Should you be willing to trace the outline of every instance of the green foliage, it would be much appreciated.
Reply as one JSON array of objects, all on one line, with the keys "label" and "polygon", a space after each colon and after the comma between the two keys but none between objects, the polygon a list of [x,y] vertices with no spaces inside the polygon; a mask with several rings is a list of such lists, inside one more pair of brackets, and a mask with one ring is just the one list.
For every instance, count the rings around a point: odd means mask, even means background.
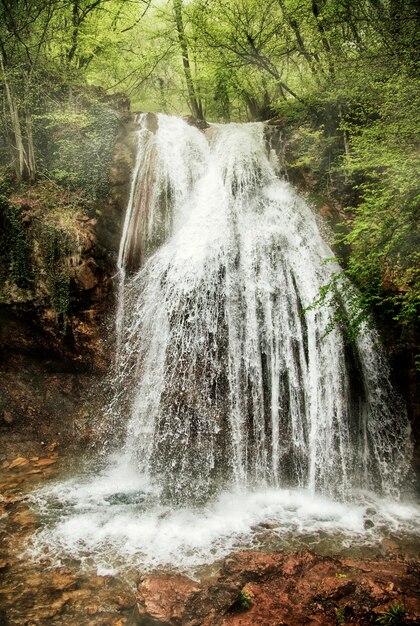
[{"label": "green foliage", "polygon": [[242,612],[250,610],[253,604],[251,595],[242,589],[238,594],[231,607],[230,606],[230,611],[234,613]]},{"label": "green foliage", "polygon": [[11,204],[4,196],[0,196],[0,280],[3,284],[7,279],[21,289],[31,289],[33,282],[33,277],[31,261],[32,245],[30,240],[27,236],[25,226],[22,221],[21,209]]},{"label": "green foliage", "polygon": [[231,82],[229,73],[218,68],[215,73],[214,82],[214,99],[215,111],[218,118],[226,121],[230,121],[231,109],[231,105],[230,101],[231,97],[229,87]]},{"label": "green foliage", "polygon": [[[368,295],[357,291],[347,277],[345,272],[337,272],[332,275],[331,281],[321,287],[317,298],[304,312],[315,310],[318,308],[328,306],[331,311],[331,316],[325,331],[325,335],[329,334],[336,326],[340,327],[344,335],[350,343],[354,341],[359,334],[362,326],[371,324],[372,320],[370,314],[372,303]],[[331,261],[336,261],[336,259],[326,259],[326,262]]]},{"label": "green foliage", "polygon": [[391,604],[388,609],[379,615],[376,620],[376,623],[380,624],[383,626],[396,626],[404,623],[404,618],[406,613],[406,609],[404,603],[396,602]]},{"label": "green foliage", "polygon": [[109,190],[109,172],[114,146],[119,124],[119,118],[116,112],[108,107],[97,103],[90,109],[76,114],[69,112],[65,115],[55,111],[47,115],[38,118],[38,124],[44,123],[54,141],[39,146],[39,153],[45,154],[44,159],[45,166],[54,180],[66,189],[79,191],[88,199],[94,201],[103,200]]},{"label": "green foliage", "polygon": [[65,331],[67,327],[70,302],[70,278],[68,272],[64,269],[59,273],[53,273],[49,278],[49,288],[52,307],[62,321],[63,330]]},{"label": "green foliage", "polygon": [[[177,2],[183,23],[183,52],[179,46],[173,0],[152,4],[145,0],[84,0],[61,3],[50,0],[31,0],[0,3],[1,87],[0,161],[19,177],[33,181],[34,171],[97,204],[107,193],[109,168],[119,117],[105,103],[107,95],[124,89],[138,108],[187,114],[192,90],[205,115],[214,121],[266,119],[276,114],[284,121],[288,142],[289,174],[301,172],[319,196],[348,207],[349,219],[340,244],[345,252],[345,276],[355,283],[359,292],[352,290],[342,274],[321,290],[316,306],[328,302],[334,310],[332,323],[345,324],[351,337],[372,313],[380,320],[392,320],[406,337],[413,337],[419,306],[419,222],[420,191],[418,186],[420,105],[418,7],[414,0],[396,2],[308,0],[196,0]],[[3,274],[9,273],[18,286],[30,287],[29,254],[19,214],[2,211],[2,224],[6,224],[9,240],[2,245]],[[54,299],[56,311],[66,309],[66,281],[57,267],[54,291],[63,295]],[[185,49],[189,57],[191,85],[185,77]],[[343,289],[348,305],[343,311]]]},{"label": "green foliage", "polygon": [[[290,173],[296,170],[305,171],[316,180],[311,183],[319,196],[347,206],[349,219],[343,225],[344,233],[336,242],[344,258],[345,276],[359,289],[351,296],[350,334],[356,333],[361,324],[373,314],[383,329],[395,328],[401,341],[415,341],[420,301],[420,186],[418,182],[419,165],[420,86],[415,64],[407,57],[415,39],[405,36],[397,54],[391,56],[381,40],[384,36],[391,47],[388,30],[391,26],[390,15],[376,16],[375,29],[383,18],[383,31],[365,42],[370,47],[370,54],[360,54],[357,64],[344,64],[341,55],[334,56],[335,72],[323,85],[323,90],[312,83],[304,104],[291,101],[279,105],[279,111],[289,121]],[[322,289],[315,305],[331,304],[335,312],[332,324],[344,322],[339,293],[343,288],[348,301],[347,287],[336,278]]]},{"label": "green foliage", "polygon": [[287,167],[290,175],[293,176],[294,171],[304,172],[310,175],[314,182],[314,189],[321,191],[325,199],[330,193],[330,188],[332,175],[336,173],[337,165],[335,162],[339,154],[338,147],[340,140],[336,135],[329,136],[323,124],[318,121],[305,121],[299,124],[298,129],[290,136]]},{"label": "green foliage", "polygon": [[239,593],[238,600],[237,602],[240,609],[244,611],[246,611],[250,609],[252,605],[252,599],[250,595],[242,590]]},{"label": "green foliage", "polygon": [[335,610],[335,614],[336,624],[339,626],[345,623],[348,611],[349,606],[346,602],[342,607],[338,608]]},{"label": "green foliage", "polygon": [[355,121],[346,125],[351,132],[352,149],[345,161],[345,166],[359,191],[360,201],[354,212],[352,230],[343,238],[351,250],[347,272],[363,292],[367,294],[399,322],[407,326],[414,323],[418,317],[420,300],[420,189],[417,174],[420,164],[416,134],[419,124],[420,86],[419,82],[402,75],[391,77],[380,88],[381,99],[376,99],[375,119],[368,124]]},{"label": "green foliage", "polygon": [[[79,253],[77,232],[75,228],[75,219],[81,215],[80,198],[77,194],[64,193],[58,185],[46,181],[30,187],[25,185],[15,192],[14,205],[0,194],[0,297],[9,301],[17,297],[31,298],[36,301],[46,298],[49,305],[56,313],[58,322],[62,329],[66,330],[71,302],[71,262]],[[16,287],[27,291],[16,295]]]}]

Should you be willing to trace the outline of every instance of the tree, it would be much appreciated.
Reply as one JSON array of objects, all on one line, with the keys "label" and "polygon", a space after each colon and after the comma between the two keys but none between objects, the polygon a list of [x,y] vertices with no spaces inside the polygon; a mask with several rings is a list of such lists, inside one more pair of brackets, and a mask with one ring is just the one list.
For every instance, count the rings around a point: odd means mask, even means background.
[{"label": "tree", "polygon": [[182,56],[183,67],[187,86],[189,102],[193,115],[199,120],[203,120],[203,112],[201,104],[198,100],[192,76],[188,50],[188,45],[184,25],[182,10],[182,0],[173,0],[174,15],[178,38]]},{"label": "tree", "polygon": [[141,5],[143,15],[149,4],[148,0],[140,3],[135,0],[0,0],[0,65],[2,86],[4,139],[7,146],[11,163],[17,180],[34,181],[37,173],[36,150],[34,135],[38,121],[51,108],[54,94],[61,92],[60,99],[73,83],[82,84],[87,82],[87,68],[94,58],[109,51],[112,42],[115,54],[115,40],[124,38],[123,31],[128,30],[141,19],[136,16]]},{"label": "tree", "polygon": [[33,181],[36,173],[35,154],[33,140],[31,106],[31,98],[42,51],[47,39],[48,31],[54,11],[54,4],[47,0],[39,2],[32,0],[0,0],[0,36],[1,68],[5,99],[7,103],[8,116],[5,116],[5,126],[12,160],[17,180],[25,179]]}]

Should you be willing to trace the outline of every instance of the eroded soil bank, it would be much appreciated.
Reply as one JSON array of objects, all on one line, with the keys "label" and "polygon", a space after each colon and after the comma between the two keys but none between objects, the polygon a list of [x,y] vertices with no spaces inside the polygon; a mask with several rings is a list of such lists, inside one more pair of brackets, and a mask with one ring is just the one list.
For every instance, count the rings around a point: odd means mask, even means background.
[{"label": "eroded soil bank", "polygon": [[398,613],[401,622],[381,622],[415,624],[420,621],[420,560],[402,552],[402,548],[391,541],[384,541],[375,559],[319,556],[307,550],[300,552],[266,552],[248,551],[235,553],[210,568],[204,568],[199,581],[177,573],[130,571],[121,576],[98,572],[87,560],[83,570],[78,562],[51,563],[49,556],[34,563],[27,552],[31,537],[40,525],[39,517],[31,508],[26,495],[46,482],[71,471],[71,463],[54,440],[33,448],[29,455],[12,457],[17,446],[7,448],[0,473],[0,626],[66,625],[109,626],[278,626],[353,624],[376,624],[381,617]]}]

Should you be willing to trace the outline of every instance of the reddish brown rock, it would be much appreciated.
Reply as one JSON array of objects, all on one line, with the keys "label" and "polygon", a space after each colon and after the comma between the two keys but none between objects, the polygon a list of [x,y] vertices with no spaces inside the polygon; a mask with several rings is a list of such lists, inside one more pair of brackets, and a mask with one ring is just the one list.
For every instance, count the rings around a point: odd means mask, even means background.
[{"label": "reddish brown rock", "polygon": [[334,212],[332,208],[327,204],[325,204],[321,206],[318,211],[321,216],[325,217],[330,218],[334,217]]},{"label": "reddish brown rock", "polygon": [[9,426],[13,424],[14,420],[14,418],[13,414],[9,411],[4,411],[3,414],[3,420],[5,424]]},{"label": "reddish brown rock", "polygon": [[[337,623],[338,615],[352,624],[369,624],[396,602],[406,606],[405,624],[418,624],[420,617],[420,603],[418,585],[418,564],[395,560],[358,561],[318,556],[308,551],[300,553],[272,553],[244,552],[233,555],[223,560],[218,574],[208,581],[199,585],[186,577],[177,575],[157,574],[143,579],[139,586],[137,600],[137,625],[142,626],[299,626],[305,624],[316,626],[333,626]],[[243,609],[244,593],[249,601],[249,608]]]},{"label": "reddish brown rock", "polygon": [[185,576],[178,575],[174,576],[163,574],[161,575],[153,575],[143,578],[139,584],[136,607],[138,624],[142,624],[150,626],[176,626],[184,623],[185,617],[185,608],[191,596],[199,591],[199,586],[193,581]]},{"label": "reddish brown rock", "polygon": [[57,459],[49,458],[40,458],[40,459],[32,463],[36,467],[46,467],[51,465],[57,462]]},{"label": "reddish brown rock", "polygon": [[63,569],[61,570],[53,571],[52,574],[51,588],[57,591],[67,591],[74,588],[77,583],[76,577],[67,571]]},{"label": "reddish brown rock", "polygon": [[20,467],[23,467],[29,463],[28,459],[24,457],[17,457],[12,461],[8,467],[9,470]]}]

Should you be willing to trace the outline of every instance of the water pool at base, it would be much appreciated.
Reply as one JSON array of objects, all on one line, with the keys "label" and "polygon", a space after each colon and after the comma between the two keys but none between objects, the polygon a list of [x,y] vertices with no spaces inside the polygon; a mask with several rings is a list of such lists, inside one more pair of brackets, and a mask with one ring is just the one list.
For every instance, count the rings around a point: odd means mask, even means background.
[{"label": "water pool at base", "polygon": [[193,573],[234,551],[246,549],[279,550],[297,550],[308,548],[322,554],[383,554],[390,548],[414,556],[419,549],[420,507],[415,501],[397,502],[366,492],[354,493],[346,503],[311,494],[308,490],[267,488],[250,490],[223,491],[203,506],[177,507],[160,503],[158,492],[152,488],[147,479],[127,466],[117,465],[98,474],[60,480],[30,494],[31,505],[40,513],[40,527],[29,543],[29,553],[34,560],[47,558],[58,564],[71,560],[100,574],[121,572],[129,570],[146,571],[163,568]]}]

